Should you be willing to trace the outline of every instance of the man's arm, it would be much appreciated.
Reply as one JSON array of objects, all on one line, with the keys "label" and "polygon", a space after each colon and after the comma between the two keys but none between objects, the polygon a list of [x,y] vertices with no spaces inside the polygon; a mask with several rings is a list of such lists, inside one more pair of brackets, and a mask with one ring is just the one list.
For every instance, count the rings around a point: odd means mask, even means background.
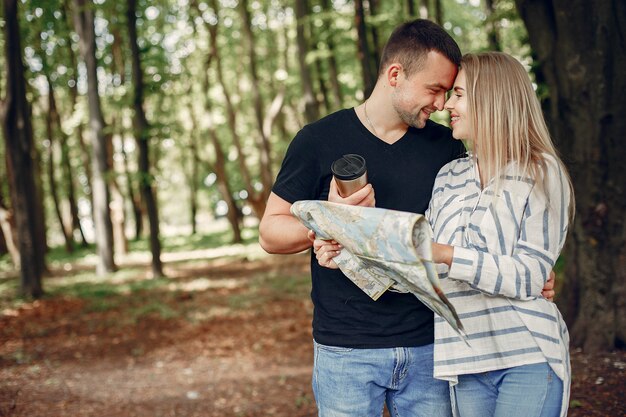
[{"label": "man's arm", "polygon": [[265,211],[259,226],[259,241],[263,249],[269,253],[280,254],[288,254],[297,253],[310,248],[312,244],[307,235],[308,229],[300,223],[298,219],[291,214],[290,209],[292,204],[272,192],[268,199]]}]

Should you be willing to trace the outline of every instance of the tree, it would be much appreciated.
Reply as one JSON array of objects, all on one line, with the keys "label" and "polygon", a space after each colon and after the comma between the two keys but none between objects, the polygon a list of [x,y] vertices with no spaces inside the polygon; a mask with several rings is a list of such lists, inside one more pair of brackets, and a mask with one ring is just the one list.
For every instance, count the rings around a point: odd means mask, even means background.
[{"label": "tree", "polygon": [[109,206],[110,202],[110,193],[107,180],[109,170],[107,152],[106,140],[104,132],[105,125],[102,113],[98,88],[96,50],[93,5],[86,0],[75,0],[75,12],[74,17],[76,30],[80,38],[79,45],[81,54],[87,70],[87,81],[89,112],[89,123],[92,135],[91,139],[92,145],[92,198],[97,251],[99,256],[99,261],[96,268],[98,275],[113,272],[116,268],[113,255],[113,233]]},{"label": "tree", "polygon": [[626,78],[622,75],[626,64],[626,47],[623,32],[626,27],[626,3],[620,0],[593,2],[578,0],[515,0],[527,28],[529,39],[549,89],[548,116],[552,133],[569,169],[577,195],[576,218],[570,228],[570,235],[564,252],[566,277],[563,286],[561,304],[572,335],[573,344],[590,351],[609,350],[626,342],[626,246],[624,240],[626,225],[622,217],[626,209],[626,176],[623,166],[626,155],[626,149],[623,145],[623,136],[626,131],[626,102],[622,94],[626,91]]},{"label": "tree", "polygon": [[298,55],[298,62],[301,80],[301,84],[305,108],[306,121],[309,123],[316,121],[319,117],[319,112],[318,103],[314,91],[311,72],[307,62],[306,57],[309,51],[308,42],[306,34],[306,30],[307,26],[306,21],[308,14],[308,4],[307,0],[296,0],[295,5],[295,14],[297,27],[296,32]]},{"label": "tree", "polygon": [[488,42],[489,42],[489,49],[491,50],[500,51],[501,49],[499,38],[500,38],[499,31],[499,22],[498,22],[495,10],[495,0],[485,0],[484,4],[487,17],[486,25]]},{"label": "tree", "polygon": [[23,296],[37,298],[43,295],[41,275],[45,266],[44,254],[37,230],[41,218],[38,212],[37,191],[34,175],[36,165],[30,111],[26,96],[26,85],[24,77],[24,67],[21,54],[21,44],[17,5],[17,0],[4,0],[6,71],[6,83],[7,89],[0,114],[6,146],[7,158],[7,170],[9,175],[12,209],[17,230],[21,272],[20,291]]},{"label": "tree", "polygon": [[357,30],[358,38],[358,58],[361,66],[364,92],[364,97],[369,97],[373,89],[377,79],[377,72],[374,68],[374,64],[372,61],[371,46],[368,41],[365,18],[365,14],[363,2],[362,0],[355,0],[355,26]]},{"label": "tree", "polygon": [[246,40],[245,44],[249,60],[247,66],[249,71],[252,84],[257,87],[251,89],[255,120],[259,135],[255,135],[257,146],[259,151],[260,175],[263,186],[263,196],[265,200],[269,195],[273,180],[273,176],[271,164],[271,147],[270,142],[263,127],[264,121],[263,111],[264,105],[259,87],[261,84],[257,68],[257,55],[255,38],[252,29],[252,19],[248,6],[248,0],[239,0],[240,12],[243,20],[242,25],[242,29]]},{"label": "tree", "polygon": [[139,152],[139,161],[140,189],[145,202],[149,221],[150,234],[149,238],[152,257],[152,277],[163,277],[162,263],[160,259],[161,247],[159,236],[159,226],[158,209],[152,188],[153,178],[150,172],[149,151],[149,128],[143,107],[143,73],[141,67],[141,60],[139,48],[137,43],[136,10],[136,0],[127,0],[127,20],[132,62],[132,76],[134,91],[134,119],[133,124]]}]

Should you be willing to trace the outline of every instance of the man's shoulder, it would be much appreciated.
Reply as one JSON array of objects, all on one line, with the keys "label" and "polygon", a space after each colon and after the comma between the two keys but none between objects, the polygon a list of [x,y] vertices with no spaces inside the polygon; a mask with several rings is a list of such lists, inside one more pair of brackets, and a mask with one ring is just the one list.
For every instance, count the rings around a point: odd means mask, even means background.
[{"label": "man's shoulder", "polygon": [[342,109],[327,115],[314,122],[307,124],[302,130],[303,132],[313,134],[320,132],[323,132],[329,129],[336,129],[338,126],[343,128],[347,127],[346,123],[353,119],[354,109]]}]

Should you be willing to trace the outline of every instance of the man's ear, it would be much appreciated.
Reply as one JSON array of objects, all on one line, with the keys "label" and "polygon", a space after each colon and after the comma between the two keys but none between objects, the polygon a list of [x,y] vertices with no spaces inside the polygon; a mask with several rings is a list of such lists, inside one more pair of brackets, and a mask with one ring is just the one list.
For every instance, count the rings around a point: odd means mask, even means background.
[{"label": "man's ear", "polygon": [[399,78],[403,71],[403,68],[401,64],[397,63],[393,63],[387,67],[385,75],[386,75],[389,85],[393,87],[396,87]]}]

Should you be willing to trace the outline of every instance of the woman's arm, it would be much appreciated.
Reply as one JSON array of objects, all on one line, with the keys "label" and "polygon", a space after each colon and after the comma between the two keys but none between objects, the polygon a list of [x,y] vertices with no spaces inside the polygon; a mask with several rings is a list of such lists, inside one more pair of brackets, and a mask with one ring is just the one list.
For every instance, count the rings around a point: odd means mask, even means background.
[{"label": "woman's arm", "polygon": [[[565,240],[568,223],[569,188],[558,170],[548,169],[545,193],[535,187],[529,196],[526,210],[520,222],[521,231],[515,245],[512,255],[500,255],[473,248],[438,244],[433,245],[433,261],[446,264],[450,267],[449,278],[465,282],[480,291],[491,295],[508,297],[518,299],[531,299],[540,296],[556,260],[559,255]],[[550,196],[549,202],[545,196]]]}]

